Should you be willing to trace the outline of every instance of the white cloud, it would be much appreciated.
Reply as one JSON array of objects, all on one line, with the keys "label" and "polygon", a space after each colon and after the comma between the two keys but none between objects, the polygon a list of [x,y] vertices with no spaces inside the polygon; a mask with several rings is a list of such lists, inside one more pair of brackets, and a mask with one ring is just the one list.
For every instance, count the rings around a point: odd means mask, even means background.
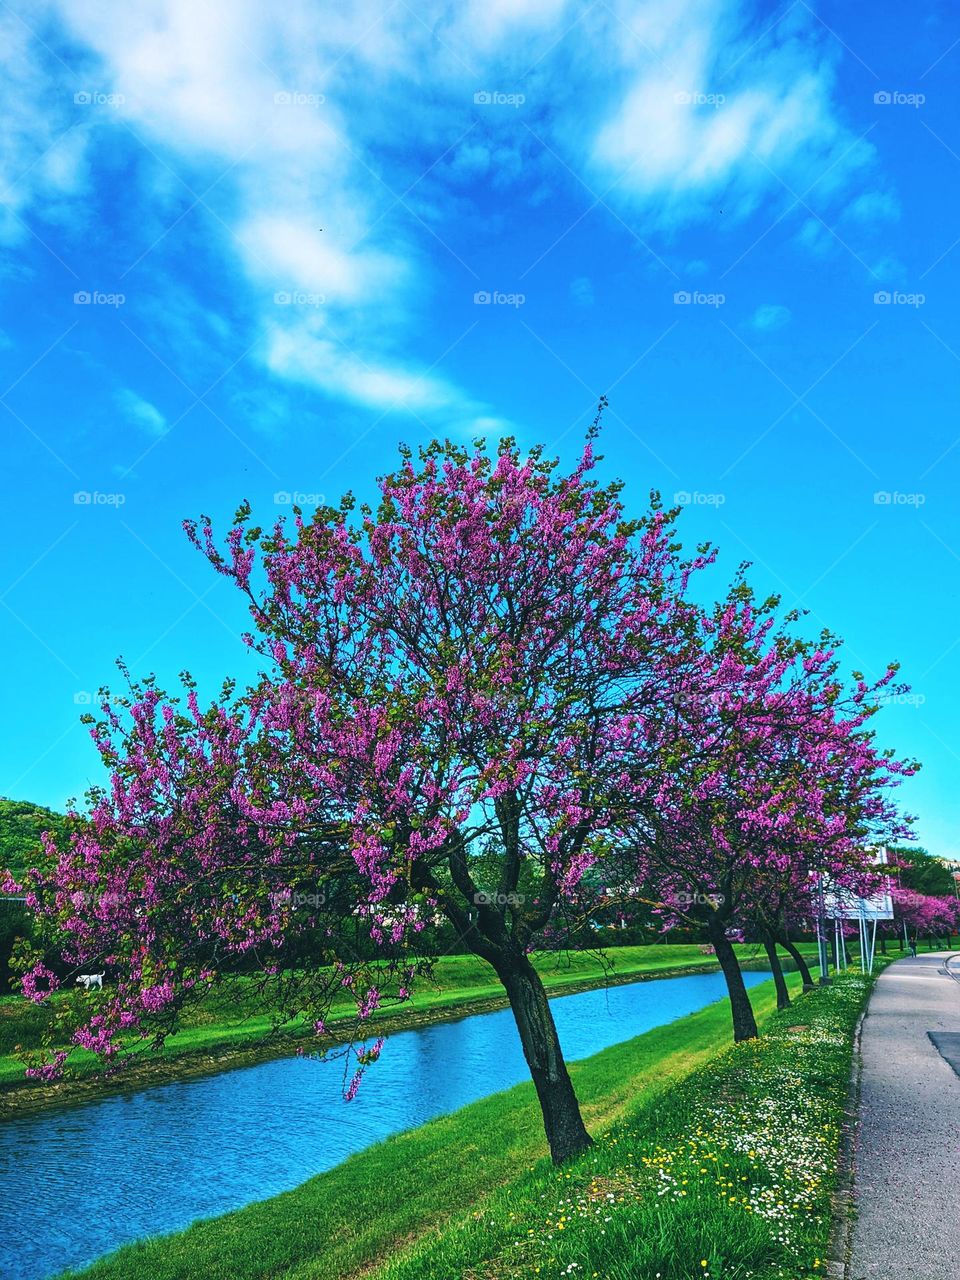
[{"label": "white cloud", "polygon": [[754,330],[762,333],[775,331],[787,325],[792,317],[792,313],[788,307],[780,304],[762,304],[754,311],[749,324]]},{"label": "white cloud", "polygon": [[[362,0],[342,9],[296,0],[275,9],[252,0],[45,0],[37,0],[37,23],[56,18],[69,38],[78,84],[119,95],[117,107],[85,115],[68,134],[62,84],[53,95],[49,58],[28,34],[14,31],[13,142],[0,158],[35,165],[14,199],[58,217],[63,200],[84,190],[90,155],[129,142],[128,129],[144,142],[143,171],[127,203],[143,205],[142,271],[150,272],[150,248],[176,215],[177,203],[199,199],[204,251],[224,267],[219,296],[190,304],[236,332],[231,348],[248,345],[270,373],[379,410],[398,405],[448,421],[495,416],[417,352],[416,329],[451,257],[436,242],[454,240],[465,209],[504,231],[503,202],[492,211],[468,205],[472,182],[502,191],[525,182],[545,200],[576,174],[642,223],[668,230],[715,212],[720,194],[741,219],[763,200],[790,200],[781,183],[833,199],[870,155],[835,119],[831,66],[813,18],[799,10],[764,35],[737,0],[614,0],[594,8],[562,0],[435,0],[414,11],[389,0]],[[478,88],[508,93],[522,89],[528,101],[523,118],[511,107],[474,107]],[[171,340],[189,342],[186,302],[156,308],[156,325],[168,315]],[[278,313],[277,291],[322,294],[323,303]],[[197,360],[211,360],[197,340]],[[804,231],[816,250],[820,235]]]},{"label": "white cloud", "polygon": [[860,195],[848,205],[844,212],[846,217],[855,221],[869,224],[897,220],[900,215],[900,203],[890,194],[871,190]]},{"label": "white cloud", "polygon": [[835,248],[837,244],[836,236],[831,232],[829,227],[822,219],[815,217],[810,217],[805,219],[796,235],[796,239],[802,247],[817,256],[825,256]]},{"label": "white cloud", "polygon": [[322,294],[325,301],[347,303],[380,302],[402,282],[405,266],[402,260],[385,253],[344,249],[336,244],[337,230],[328,232],[316,226],[317,213],[310,221],[281,215],[265,215],[238,226],[237,237],[246,254],[248,271],[274,285],[280,281],[293,288]]},{"label": "white cloud", "polygon": [[0,15],[0,114],[3,120],[0,147],[0,243],[13,244],[30,236],[25,214],[35,207],[48,221],[59,221],[59,200],[82,193],[87,183],[86,151],[91,120],[82,117],[66,88],[57,82],[51,65],[56,61],[25,23],[8,11]]},{"label": "white cloud", "polygon": [[418,373],[398,364],[392,366],[382,362],[370,364],[362,356],[334,340],[310,332],[305,324],[298,325],[272,328],[267,337],[266,362],[271,371],[277,375],[323,386],[341,396],[372,408],[385,409],[396,407],[417,412],[426,412],[456,405],[460,397],[453,387],[427,372]]},{"label": "white cloud", "polygon": [[906,266],[901,260],[891,255],[886,255],[873,263],[871,270],[874,278],[887,284],[894,284],[907,285],[910,281],[910,275]]},{"label": "white cloud", "polygon": [[116,393],[114,399],[125,421],[154,436],[163,436],[169,427],[165,415],[150,402],[131,389],[122,389]]},{"label": "white cloud", "polygon": [[647,56],[627,72],[621,93],[611,90],[596,134],[586,140],[587,154],[605,182],[615,181],[618,193],[646,211],[648,221],[670,226],[692,221],[715,207],[719,194],[740,217],[752,211],[762,195],[785,196],[788,188],[800,190],[822,183],[842,186],[871,153],[837,124],[832,113],[832,72],[812,38],[782,38],[775,30],[750,50],[754,34],[736,30],[737,5],[689,0],[672,8],[652,35]]},{"label": "white cloud", "polygon": [[492,51],[507,42],[522,42],[538,29],[552,31],[560,24],[561,29],[570,23],[564,12],[571,7],[571,0],[467,0],[466,3],[438,7],[444,9],[458,40],[457,48],[466,46],[465,53],[474,57]]},{"label": "white cloud", "polygon": [[[381,406],[394,394],[403,405],[444,405],[458,398],[451,386],[413,367],[408,373],[401,357],[384,360],[383,351],[410,311],[422,286],[411,281],[411,264],[420,265],[416,247],[396,232],[396,221],[377,221],[385,190],[345,121],[363,118],[368,86],[353,82],[349,64],[339,76],[330,73],[346,52],[369,68],[394,68],[399,52],[388,34],[387,7],[359,6],[349,22],[325,14],[321,23],[315,6],[296,0],[275,15],[248,1],[153,0],[137,10],[96,0],[73,0],[60,6],[64,22],[102,59],[102,77],[124,100],[117,115],[201,194],[215,180],[217,189],[204,204],[212,206],[228,251],[239,257],[259,315],[266,365],[272,372],[310,382],[333,395]],[[323,296],[322,320],[294,311],[277,330],[274,295],[300,291]],[[341,345],[314,332],[320,323],[333,327]]]}]

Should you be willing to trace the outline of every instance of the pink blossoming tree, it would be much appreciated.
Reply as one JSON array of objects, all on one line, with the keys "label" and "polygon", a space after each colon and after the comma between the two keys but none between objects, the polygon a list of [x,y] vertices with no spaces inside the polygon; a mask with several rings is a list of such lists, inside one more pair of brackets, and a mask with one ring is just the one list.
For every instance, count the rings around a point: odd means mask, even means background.
[{"label": "pink blossoming tree", "polygon": [[[32,897],[38,909],[52,911],[77,960],[103,954],[116,977],[115,990],[75,1042],[111,1055],[125,1035],[176,1009],[251,949],[280,986],[289,978],[283,955],[294,923],[285,891],[312,888],[324,901],[317,919],[342,967],[305,994],[300,1009],[322,1026],[337,981],[357,989],[359,1018],[368,1018],[382,995],[379,985],[343,959],[343,924],[359,917],[382,946],[416,953],[416,934],[435,913],[448,920],[465,947],[491,964],[511,1004],[555,1162],[567,1159],[589,1144],[541,979],[529,956],[548,929],[559,930],[588,870],[607,858],[619,831],[614,796],[682,667],[692,611],[683,601],[688,577],[705,559],[681,560],[669,514],[655,504],[642,520],[625,519],[617,485],[599,485],[589,444],[577,469],[565,476],[536,449],[525,458],[506,440],[496,454],[435,443],[382,479],[380,505],[354,515],[352,499],[263,532],[243,507],[221,547],[209,521],[186,524],[190,538],[247,599],[254,627],[247,641],[263,662],[263,678],[243,695],[202,711],[191,689],[182,709],[148,686],[134,698],[128,719],[112,714],[94,732],[114,777],[93,805],[90,825],[65,849],[52,850],[55,889]],[[91,923],[70,912],[68,899],[79,882],[118,898]],[[409,991],[409,972],[392,987],[400,999]],[[36,969],[26,980],[41,991],[46,978]]]},{"label": "pink blossoming tree", "polygon": [[[878,750],[867,724],[879,706],[878,694],[894,680],[895,667],[871,685],[855,673],[849,687],[840,679],[835,640],[824,635],[816,645],[792,634],[793,616],[776,626],[776,598],[758,604],[741,576],[725,601],[700,619],[700,662],[687,667],[687,683],[677,689],[672,712],[654,726],[656,751],[644,750],[644,768],[654,768],[650,778],[635,770],[631,822],[639,878],[658,888],[666,919],[701,925],[714,948],[730,993],[735,1041],[756,1036],[758,1030],[729,932],[745,930],[764,939],[778,974],[773,936],[784,937],[787,917],[812,919],[811,888],[823,873],[835,884],[867,892],[879,882],[867,846],[905,832],[889,794],[901,775],[915,769]],[[780,974],[779,1003],[784,1006],[788,996]]]},{"label": "pink blossoming tree", "polygon": [[[757,605],[741,580],[719,608],[705,613],[687,600],[689,576],[711,560],[707,547],[685,560],[675,539],[675,518],[656,501],[639,521],[625,518],[617,486],[598,483],[590,444],[572,473],[506,439],[495,453],[436,442],[381,479],[378,505],[356,511],[352,498],[263,531],[244,505],[221,541],[207,519],[185,525],[192,542],[247,600],[260,676],[241,694],[229,683],[214,704],[202,706],[188,677],[181,698],[168,697],[149,680],[132,686],[125,708],[106,701],[92,732],[111,775],[65,842],[47,839],[46,862],[27,878],[28,901],[69,965],[109,969],[108,991],[58,1004],[68,1042],[121,1062],[134,1043],[164,1043],[187,1006],[233,976],[249,972],[278,1021],[305,1016],[321,1036],[349,994],[357,1021],[350,1097],[381,1042],[365,1043],[370,1018],[385,1002],[405,1000],[434,947],[428,936],[437,919],[497,974],[513,1013],[556,1163],[590,1145],[533,951],[565,945],[619,885],[663,914],[704,928],[726,976],[738,1040],[757,1032],[729,933],[806,915],[810,869],[858,877],[863,841],[895,822],[886,787],[906,768],[875,750],[866,727],[877,685],[842,686],[831,647],[807,645],[774,626],[775,601]],[[58,982],[39,956],[24,974],[24,993],[42,1002]],[[59,1050],[34,1069],[53,1077],[67,1056]]]}]

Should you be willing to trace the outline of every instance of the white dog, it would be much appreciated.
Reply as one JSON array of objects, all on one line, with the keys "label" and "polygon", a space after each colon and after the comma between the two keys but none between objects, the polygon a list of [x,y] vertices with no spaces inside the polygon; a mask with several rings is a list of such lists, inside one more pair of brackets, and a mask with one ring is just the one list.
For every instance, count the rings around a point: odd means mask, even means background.
[{"label": "white dog", "polygon": [[103,972],[96,974],[82,974],[78,976],[76,980],[79,984],[83,985],[86,991],[96,988],[102,990],[102,980],[104,976]]}]

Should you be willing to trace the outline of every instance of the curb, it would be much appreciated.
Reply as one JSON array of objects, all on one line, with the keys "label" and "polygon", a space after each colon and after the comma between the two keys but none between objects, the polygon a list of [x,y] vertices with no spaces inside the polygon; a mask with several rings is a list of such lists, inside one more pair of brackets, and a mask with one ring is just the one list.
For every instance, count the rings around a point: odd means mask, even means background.
[{"label": "curb", "polygon": [[838,1166],[838,1186],[833,1198],[833,1224],[824,1274],[838,1280],[850,1280],[850,1266],[853,1230],[856,1217],[855,1175],[860,1126],[859,1116],[863,1065],[861,1046],[863,1024],[868,1015],[874,989],[884,970],[876,975],[867,1001],[858,1018],[853,1034],[851,1070],[840,1140]]},{"label": "curb", "polygon": [[960,984],[960,973],[951,969],[951,962],[956,961],[960,961],[960,953],[951,953],[945,958],[942,970],[938,971],[943,973]]}]

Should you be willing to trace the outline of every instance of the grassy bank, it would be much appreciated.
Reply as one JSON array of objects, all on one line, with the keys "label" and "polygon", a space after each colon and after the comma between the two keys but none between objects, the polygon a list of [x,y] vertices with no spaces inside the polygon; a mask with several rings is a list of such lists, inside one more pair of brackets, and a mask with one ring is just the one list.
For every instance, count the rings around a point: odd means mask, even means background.
[{"label": "grassy bank", "polygon": [[[51,1087],[25,1080],[23,1064],[14,1048],[31,1049],[40,1045],[48,1011],[17,997],[0,998],[0,1114],[16,1114],[73,1099],[84,1100],[99,1093],[201,1074],[294,1052],[306,1033],[301,1021],[272,1034],[270,1014],[259,1005],[253,981],[241,978],[214,992],[203,1006],[186,1012],[182,1028],[159,1055],[145,1049],[139,1062],[119,1079],[105,1081],[96,1076],[101,1065],[94,1055],[81,1051],[74,1058],[78,1080]],[[552,995],[586,989],[611,981],[620,982],[717,969],[716,963],[696,945],[658,945],[612,948],[602,958],[592,952],[534,957],[547,989]],[[379,1031],[391,1032],[506,1006],[502,988],[489,966],[474,956],[447,956],[437,962],[432,982],[421,984],[411,1001],[398,1009],[383,1008],[374,1016]],[[762,948],[741,946],[741,961],[749,967],[766,967]],[[345,1026],[352,1003],[346,994],[340,1004]],[[336,1008],[330,1023],[333,1041],[337,1038]]]},{"label": "grassy bank", "polygon": [[485,1280],[539,1276],[543,1280],[572,1276],[622,1280],[810,1280],[826,1274],[841,1135],[848,1090],[853,1032],[871,981],[852,973],[840,978],[831,990],[806,997],[796,1009],[769,1019],[764,1039],[736,1046],[676,1085],[653,1106],[646,1097],[603,1136],[594,1151],[563,1172],[542,1166],[493,1194],[478,1212],[434,1239],[416,1242],[375,1272],[379,1280],[433,1280],[437,1275]]},{"label": "grassy bank", "polygon": [[850,1036],[868,984],[852,974],[829,989],[804,996],[785,1014],[776,1014],[770,982],[750,992],[766,1038],[728,1051],[729,1009],[726,1000],[574,1065],[572,1075],[597,1147],[561,1172],[548,1164],[532,1085],[524,1084],[375,1146],[295,1190],[171,1236],[125,1248],[81,1273],[85,1280],[126,1280],[147,1273],[155,1280],[263,1280],[339,1280],[361,1276],[395,1280],[551,1278],[568,1275],[624,1280],[687,1280],[694,1274],[730,1280],[817,1276],[829,1229],[832,1178],[850,1061]]}]

